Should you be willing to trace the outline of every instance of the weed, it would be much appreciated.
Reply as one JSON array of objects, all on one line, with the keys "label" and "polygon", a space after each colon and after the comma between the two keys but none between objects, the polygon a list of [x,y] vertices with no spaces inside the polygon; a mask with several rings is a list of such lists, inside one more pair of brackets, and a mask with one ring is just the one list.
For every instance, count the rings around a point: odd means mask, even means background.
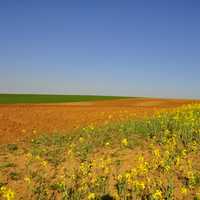
[{"label": "weed", "polygon": [[5,163],[0,163],[0,171],[2,169],[15,167],[17,166],[13,163],[9,162],[3,162]]}]

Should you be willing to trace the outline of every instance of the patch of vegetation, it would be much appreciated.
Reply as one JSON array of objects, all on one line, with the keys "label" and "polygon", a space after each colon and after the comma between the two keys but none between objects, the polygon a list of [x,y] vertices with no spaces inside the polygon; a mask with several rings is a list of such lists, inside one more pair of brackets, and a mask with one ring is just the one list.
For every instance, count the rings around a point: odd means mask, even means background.
[{"label": "patch of vegetation", "polygon": [[14,151],[18,150],[18,148],[17,144],[9,144],[8,143],[7,148],[10,152],[14,152]]},{"label": "patch of vegetation", "polygon": [[14,167],[17,166],[13,163],[9,162],[2,162],[4,163],[0,163],[0,171],[2,169]]},{"label": "patch of vegetation", "polygon": [[0,94],[0,104],[4,104],[31,103],[57,103],[76,102],[92,101],[103,100],[111,100],[118,99],[129,98],[131,97],[117,96],[106,96],[88,95],[51,95],[33,94]]},{"label": "patch of vegetation", "polygon": [[18,181],[16,180],[20,180],[21,176],[21,174],[17,172],[10,172],[9,177],[13,180]]}]

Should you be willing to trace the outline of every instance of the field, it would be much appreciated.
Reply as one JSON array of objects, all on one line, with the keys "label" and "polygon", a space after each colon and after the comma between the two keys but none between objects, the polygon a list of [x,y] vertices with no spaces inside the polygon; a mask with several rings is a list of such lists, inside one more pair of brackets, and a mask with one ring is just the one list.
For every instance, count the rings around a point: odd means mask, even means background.
[{"label": "field", "polygon": [[44,133],[61,133],[70,132],[92,124],[96,126],[105,124],[109,122],[114,122],[123,121],[132,118],[142,118],[146,115],[150,115],[157,110],[161,110],[167,108],[171,108],[194,102],[190,100],[175,100],[157,99],[135,98],[130,99],[126,98],[124,99],[109,100],[63,103],[51,103],[45,104],[40,102],[40,104],[0,104],[0,144],[11,142],[15,142],[25,137],[30,137]]},{"label": "field", "polygon": [[47,200],[81,200],[104,199],[129,200],[133,199],[150,200],[174,199],[181,200],[200,200],[200,106],[199,101],[185,100],[134,98],[102,100],[70,103],[59,103],[52,102],[37,104],[0,104],[0,199]]},{"label": "field", "polygon": [[112,96],[99,96],[93,95],[95,96],[89,95],[51,95],[33,94],[0,94],[0,104],[15,104],[34,103],[57,103],[75,102],[90,101],[102,100],[121,99],[126,98],[128,97]]}]

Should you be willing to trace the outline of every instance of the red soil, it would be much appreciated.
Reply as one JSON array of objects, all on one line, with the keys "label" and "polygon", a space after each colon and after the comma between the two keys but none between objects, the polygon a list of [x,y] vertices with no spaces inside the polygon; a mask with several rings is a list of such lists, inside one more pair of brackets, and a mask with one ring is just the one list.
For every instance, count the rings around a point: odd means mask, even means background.
[{"label": "red soil", "polygon": [[130,99],[116,100],[102,101],[77,103],[55,104],[42,104],[0,105],[0,144],[16,142],[20,140],[34,135],[43,133],[68,132],[72,130],[92,124],[96,126],[106,123],[109,121],[115,121],[124,120],[131,117],[142,117],[145,115],[150,115],[157,110],[172,108],[193,102],[192,100],[180,100],[158,99],[144,99]]}]

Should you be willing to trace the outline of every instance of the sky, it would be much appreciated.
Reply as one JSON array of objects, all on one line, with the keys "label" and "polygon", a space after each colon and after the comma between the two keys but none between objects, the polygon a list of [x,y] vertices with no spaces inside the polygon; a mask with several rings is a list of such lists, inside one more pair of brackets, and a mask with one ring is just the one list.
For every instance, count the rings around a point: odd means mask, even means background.
[{"label": "sky", "polygon": [[34,93],[112,95],[179,98],[200,98],[200,0],[194,0],[83,0],[1,0],[0,5],[0,93]]}]

